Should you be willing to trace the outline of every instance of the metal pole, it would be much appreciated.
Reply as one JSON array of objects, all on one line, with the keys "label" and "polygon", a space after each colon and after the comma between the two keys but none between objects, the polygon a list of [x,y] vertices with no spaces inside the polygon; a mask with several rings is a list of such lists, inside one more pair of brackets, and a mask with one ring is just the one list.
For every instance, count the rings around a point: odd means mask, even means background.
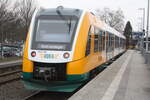
[{"label": "metal pole", "polygon": [[148,0],[148,4],[147,13],[147,28],[146,41],[146,52],[148,52],[148,40],[149,28],[149,0]]},{"label": "metal pole", "polygon": [[143,28],[142,41],[142,53],[144,49],[144,41],[145,29],[145,8],[143,8]]},{"label": "metal pole", "polygon": [[144,47],[144,40],[145,28],[145,8],[143,8],[143,29],[142,40],[142,44],[141,48],[142,46],[142,51]]},{"label": "metal pole", "polygon": [[143,8],[143,31],[145,28],[145,8]]},{"label": "metal pole", "polygon": [[1,56],[3,59],[3,27],[1,27]]},{"label": "metal pole", "polygon": [[142,10],[143,12],[143,23],[142,21],[143,25],[142,28],[143,26],[143,33],[141,37],[141,40],[140,47],[143,52],[143,50],[144,46],[143,48],[144,44],[144,40],[145,28],[145,8],[140,8],[137,10]]},{"label": "metal pole", "polygon": [[1,29],[1,59],[3,55],[3,48],[2,46],[3,38],[2,28],[2,26]]}]

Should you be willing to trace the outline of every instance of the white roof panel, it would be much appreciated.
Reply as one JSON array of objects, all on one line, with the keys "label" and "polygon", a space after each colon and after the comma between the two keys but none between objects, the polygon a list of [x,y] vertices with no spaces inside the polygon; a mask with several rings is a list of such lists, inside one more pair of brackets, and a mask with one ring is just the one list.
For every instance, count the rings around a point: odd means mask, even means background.
[{"label": "white roof panel", "polygon": [[125,39],[125,36],[111,27],[108,25],[104,23],[104,27],[103,25],[102,29],[111,33],[117,36]]}]

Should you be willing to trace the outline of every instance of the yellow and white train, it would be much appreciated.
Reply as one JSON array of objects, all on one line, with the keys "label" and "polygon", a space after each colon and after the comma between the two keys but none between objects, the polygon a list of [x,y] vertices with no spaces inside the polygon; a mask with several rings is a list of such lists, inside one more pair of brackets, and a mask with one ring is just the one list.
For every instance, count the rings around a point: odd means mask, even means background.
[{"label": "yellow and white train", "polygon": [[24,52],[23,61],[23,73],[22,73],[25,86],[30,89],[48,91],[70,92],[74,90],[90,78],[99,67],[98,66],[105,63],[111,59],[112,59],[121,53],[125,51],[125,37],[114,29],[110,27],[100,20],[96,18],[96,16],[91,13],[84,10],[59,7],[54,9],[41,9],[35,12],[32,19],[28,35],[26,41]]}]

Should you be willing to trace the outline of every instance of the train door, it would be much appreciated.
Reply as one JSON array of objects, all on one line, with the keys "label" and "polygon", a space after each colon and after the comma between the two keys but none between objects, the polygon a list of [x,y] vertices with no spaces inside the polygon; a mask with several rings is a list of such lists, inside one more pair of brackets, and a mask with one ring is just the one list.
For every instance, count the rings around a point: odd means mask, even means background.
[{"label": "train door", "polygon": [[98,51],[99,53],[98,58],[100,62],[102,59],[102,55],[103,51],[102,53],[103,45],[103,40],[102,42],[103,38],[103,31],[99,30],[98,41]]},{"label": "train door", "polygon": [[[86,51],[85,55],[87,56],[91,54],[93,54],[96,49],[94,45],[95,41],[94,31],[94,27],[92,26],[90,26],[88,34],[88,38],[87,42]],[[98,41],[97,40],[97,42],[98,42]],[[97,48],[98,50],[98,47]]]},{"label": "train door", "polygon": [[121,38],[119,36],[119,44],[118,42],[119,48],[119,53],[121,53]]},{"label": "train door", "polygon": [[94,38],[94,30],[95,32],[94,26],[91,26],[90,29],[91,40],[91,44],[90,53],[93,54],[94,54],[94,41],[95,43]]},{"label": "train door", "polygon": [[114,35],[114,56],[118,55],[117,54],[117,36]]},{"label": "train door", "polygon": [[100,30],[99,28],[95,27],[94,30],[95,28],[94,33],[94,56],[96,57],[95,60],[96,61],[99,63],[102,59],[101,54],[101,43]]},{"label": "train door", "polygon": [[112,37],[111,33],[109,33],[108,38],[109,42],[108,40],[108,59],[111,59],[112,55]]},{"label": "train door", "polygon": [[115,57],[114,56],[114,34],[111,34],[111,58]]},{"label": "train door", "polygon": [[109,58],[108,56],[109,46],[109,34],[110,33],[106,32],[106,60],[110,59]]},{"label": "train door", "polygon": [[106,35],[104,31],[103,30],[102,37],[102,55],[105,60],[106,60],[106,55],[105,57],[106,53],[106,36],[104,35]]},{"label": "train door", "polygon": [[90,33],[91,26],[89,29],[88,36],[86,49],[85,56],[88,56],[90,54],[91,48],[91,31]]},{"label": "train door", "polygon": [[119,53],[119,38],[120,37],[116,36],[116,48],[117,56]]},{"label": "train door", "polygon": [[99,49],[99,30],[96,28],[94,28],[94,53],[98,53]]},{"label": "train door", "polygon": [[113,42],[113,35],[112,34],[108,32],[107,46],[106,50],[107,52],[107,60],[110,60],[113,56],[113,48],[114,50],[113,45],[114,45]]}]

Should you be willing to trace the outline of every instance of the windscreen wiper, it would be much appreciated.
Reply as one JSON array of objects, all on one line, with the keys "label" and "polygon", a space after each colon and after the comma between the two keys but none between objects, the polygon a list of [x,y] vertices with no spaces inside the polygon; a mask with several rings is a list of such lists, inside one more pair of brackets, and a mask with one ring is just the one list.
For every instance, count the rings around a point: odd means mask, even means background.
[{"label": "windscreen wiper", "polygon": [[68,21],[62,14],[59,9],[57,10],[56,11],[58,15],[59,15],[61,19],[67,22],[67,26],[69,27],[69,32],[70,34],[71,26],[71,17],[68,24]]},{"label": "windscreen wiper", "polygon": [[70,17],[69,24],[69,34],[71,30],[71,19]]}]

